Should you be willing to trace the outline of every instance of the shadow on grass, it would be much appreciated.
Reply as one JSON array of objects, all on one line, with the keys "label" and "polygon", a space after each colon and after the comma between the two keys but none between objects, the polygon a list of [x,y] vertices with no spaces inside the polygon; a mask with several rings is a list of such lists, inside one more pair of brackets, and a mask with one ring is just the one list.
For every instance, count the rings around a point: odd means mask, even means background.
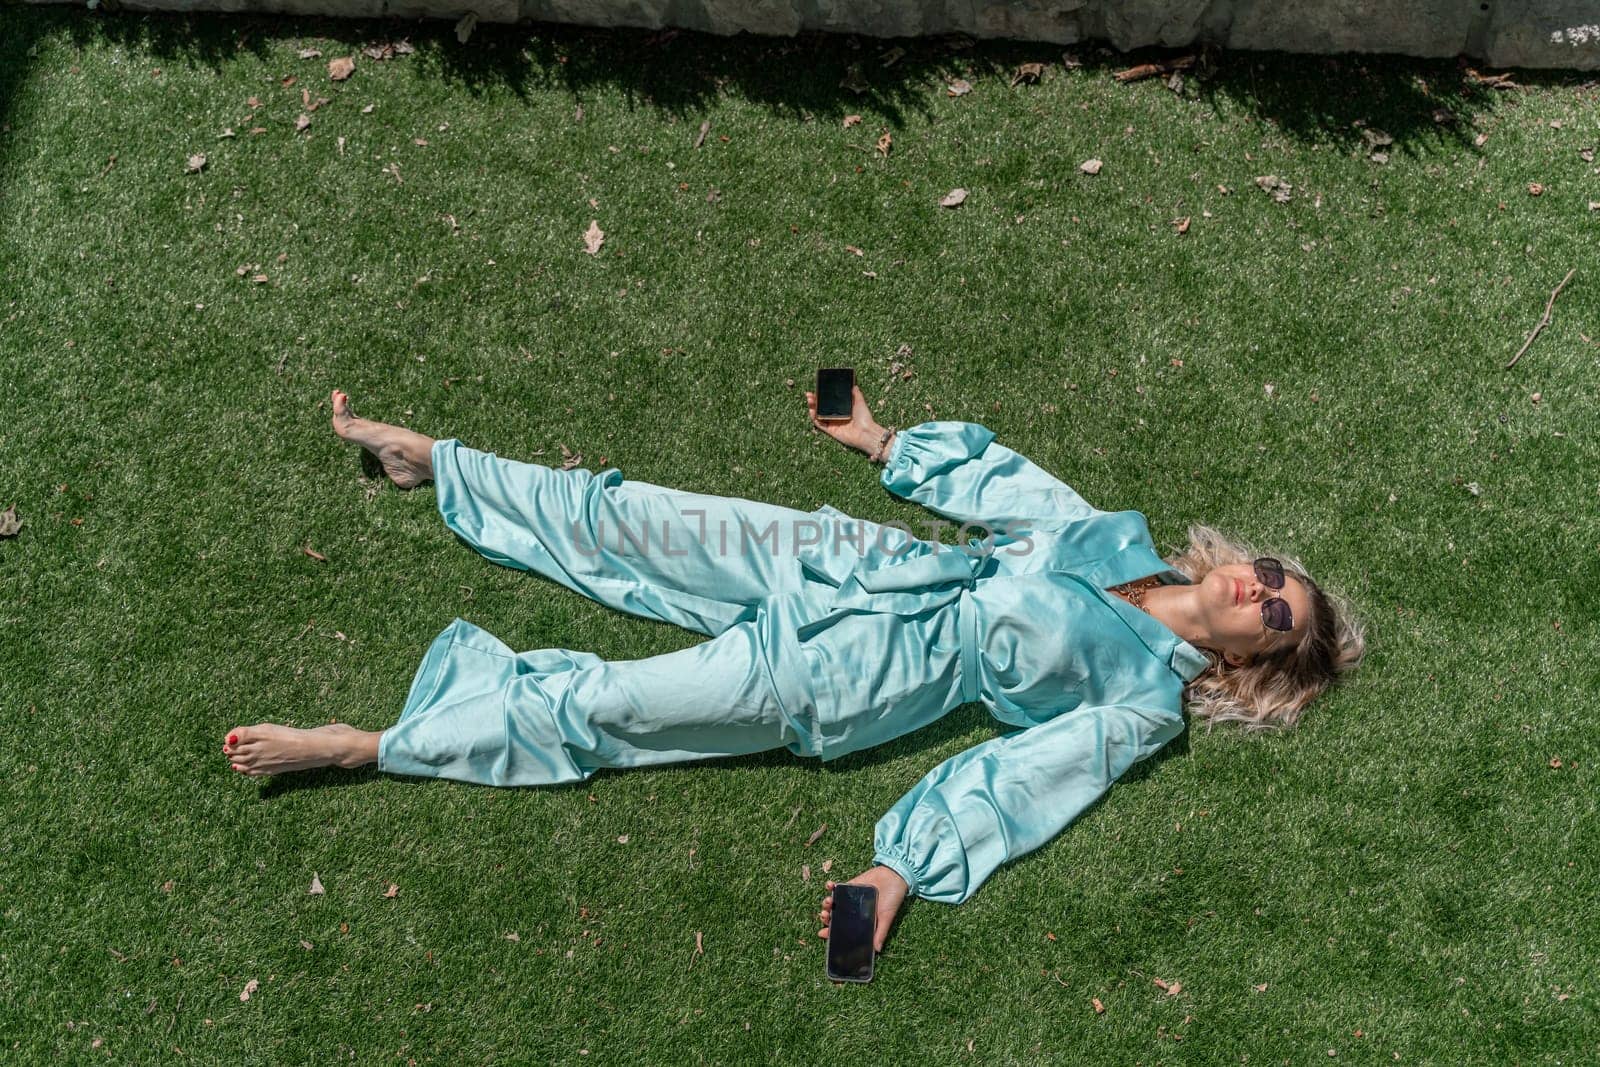
[{"label": "shadow on grass", "polygon": [[[797,756],[782,748],[746,756],[689,761],[671,766],[701,768],[708,774],[720,769],[755,769],[784,766],[806,767],[816,774],[849,773],[864,770],[893,759],[944,748],[957,738],[987,725],[997,737],[1012,729],[994,720],[980,704],[966,704],[921,729],[874,748],[853,753],[825,764],[814,758]],[[437,785],[439,780],[423,777],[389,775],[370,766],[358,769],[325,768],[267,780],[260,788],[260,800],[271,800],[306,789],[320,789],[362,785],[382,779],[414,785]],[[1151,757],[1134,765],[1118,781],[1123,784],[1141,781],[1168,759],[1187,757],[1190,747],[1188,729]],[[523,786],[518,788],[542,790],[586,790],[612,776],[634,774],[646,769],[624,769],[602,768],[587,781],[555,786]],[[1086,811],[1093,811],[1102,801],[1097,799]],[[475,789],[503,787],[475,785]],[[930,758],[927,770],[932,770],[935,764]]]},{"label": "shadow on grass", "polygon": [[[928,117],[946,82],[958,78],[1020,94],[1034,91],[1028,83],[1010,84],[1021,63],[1043,63],[1045,81],[1069,76],[1100,82],[1128,66],[1164,58],[1153,50],[1122,54],[1092,42],[1062,46],[947,37],[889,40],[818,34],[795,37],[719,37],[693,32],[587,28],[538,23],[479,26],[466,46],[459,44],[447,21],[344,20],[253,15],[93,14],[79,8],[8,8],[6,33],[0,41],[0,123],[10,123],[40,42],[61,37],[78,49],[107,43],[150,55],[153,64],[195,63],[216,71],[237,55],[268,56],[273,49],[315,43],[327,54],[358,53],[367,45],[406,38],[417,51],[386,61],[421,64],[443,83],[478,93],[509,91],[519,96],[560,90],[578,106],[594,91],[620,92],[633,107],[651,108],[674,118],[697,120],[721,95],[735,94],[783,116],[838,122],[851,113],[872,112],[897,129],[914,116]],[[1243,111],[1293,140],[1359,148],[1364,142],[1362,126],[1381,128],[1395,139],[1390,151],[1451,139],[1471,148],[1474,115],[1501,93],[1466,75],[1464,62],[1381,56],[1319,57],[1203,49],[1181,91],[1194,107]],[[1591,89],[1597,84],[1579,73],[1540,71],[1517,74],[1520,85]],[[1118,86],[1118,93],[1168,93],[1160,78]],[[0,177],[6,167],[6,140],[0,137]],[[1066,54],[1082,65],[1070,73],[1062,63]]]}]

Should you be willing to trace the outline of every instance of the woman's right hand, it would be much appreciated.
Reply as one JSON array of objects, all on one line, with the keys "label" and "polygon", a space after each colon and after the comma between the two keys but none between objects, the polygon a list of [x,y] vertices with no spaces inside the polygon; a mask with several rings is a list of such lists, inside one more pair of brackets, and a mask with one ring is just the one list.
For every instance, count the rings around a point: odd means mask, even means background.
[{"label": "woman's right hand", "polygon": [[[846,883],[871,886],[877,890],[877,907],[875,919],[874,951],[881,952],[897,915],[907,898],[909,886],[900,875],[887,866],[875,865]],[[832,905],[832,891],[836,883],[830,880],[825,883],[829,894],[824,897],[818,917],[822,924],[818,937],[828,938],[831,930]]]},{"label": "woman's right hand", "polygon": [[804,394],[812,423],[819,430],[848,446],[869,453],[876,448],[884,430],[875,420],[859,386],[853,386],[852,414],[849,421],[824,421],[818,418],[816,394],[807,390]]}]

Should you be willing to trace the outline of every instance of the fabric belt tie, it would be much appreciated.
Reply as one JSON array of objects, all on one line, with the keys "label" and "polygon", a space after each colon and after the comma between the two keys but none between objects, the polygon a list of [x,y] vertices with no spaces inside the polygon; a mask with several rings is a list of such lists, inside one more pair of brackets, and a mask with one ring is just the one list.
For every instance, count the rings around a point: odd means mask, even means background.
[{"label": "fabric belt tie", "polygon": [[957,619],[960,647],[962,702],[977,701],[979,694],[979,652],[976,613],[971,594],[977,583],[977,575],[988,562],[993,552],[968,554],[964,549],[944,546],[934,552],[882,564],[863,557],[848,574],[828,603],[830,608],[909,615],[917,615],[959,600]]}]

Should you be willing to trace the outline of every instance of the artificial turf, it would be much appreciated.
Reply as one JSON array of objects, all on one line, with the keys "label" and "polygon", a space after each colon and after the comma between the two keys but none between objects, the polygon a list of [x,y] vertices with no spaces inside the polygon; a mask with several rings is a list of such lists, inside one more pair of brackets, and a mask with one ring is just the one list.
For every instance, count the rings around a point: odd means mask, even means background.
[{"label": "artificial turf", "polygon": [[[1097,50],[953,41],[779,40],[481,25],[464,46],[447,25],[119,15],[8,7],[0,12],[0,507],[16,504],[23,528],[0,545],[0,1058],[10,1062],[812,1062],[873,1056],[885,1062],[1573,1063],[1600,1057],[1596,773],[1600,320],[1600,102],[1584,75],[1518,71],[1519,89],[1491,89],[1450,61],[1217,54],[1179,88],[1111,78],[1137,59]],[[976,420],[1104,508],[1142,510],[1164,551],[1201,520],[1292,556],[1360,606],[1371,643],[1366,665],[1282,737],[1193,728],[1044,849],[1003,869],[966,905],[910,904],[867,987],[827,982],[815,916],[824,881],[868,864],[874,822],[923,772],[1003,729],[975,705],[881,749],[822,764],[786,754],[598,775],[581,787],[509,791],[338,770],[257,782],[230,772],[219,743],[239,723],[392,722],[427,642],[458,614],[520,648],[569,647],[627,659],[683,648],[699,636],[617,613],[472,554],[439,522],[432,489],[393,491],[328,431],[328,390],[351,391],[360,412],[514,457],[618,467],[629,479],[916,524],[929,516],[884,492],[866,461],[810,429],[801,396],[817,366],[853,364],[883,423]],[[1556,285],[1575,267],[1544,331],[1508,371]],[[359,49],[403,37],[416,51],[375,62]],[[352,53],[355,75],[331,82],[327,60]],[[1281,204],[1254,181],[1269,174],[1293,186]]]}]

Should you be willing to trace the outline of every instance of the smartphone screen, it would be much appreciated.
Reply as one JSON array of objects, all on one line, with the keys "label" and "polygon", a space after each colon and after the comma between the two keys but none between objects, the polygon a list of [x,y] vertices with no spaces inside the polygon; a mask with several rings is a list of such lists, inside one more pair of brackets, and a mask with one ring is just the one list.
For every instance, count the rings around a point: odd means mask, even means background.
[{"label": "smartphone screen", "polygon": [[827,949],[827,976],[832,980],[863,982],[870,981],[873,973],[876,906],[876,888],[869,886],[841,883],[834,886],[832,898],[833,902]]},{"label": "smartphone screen", "polygon": [[818,419],[851,419],[853,412],[853,398],[854,376],[853,367],[818,369],[816,385]]}]

